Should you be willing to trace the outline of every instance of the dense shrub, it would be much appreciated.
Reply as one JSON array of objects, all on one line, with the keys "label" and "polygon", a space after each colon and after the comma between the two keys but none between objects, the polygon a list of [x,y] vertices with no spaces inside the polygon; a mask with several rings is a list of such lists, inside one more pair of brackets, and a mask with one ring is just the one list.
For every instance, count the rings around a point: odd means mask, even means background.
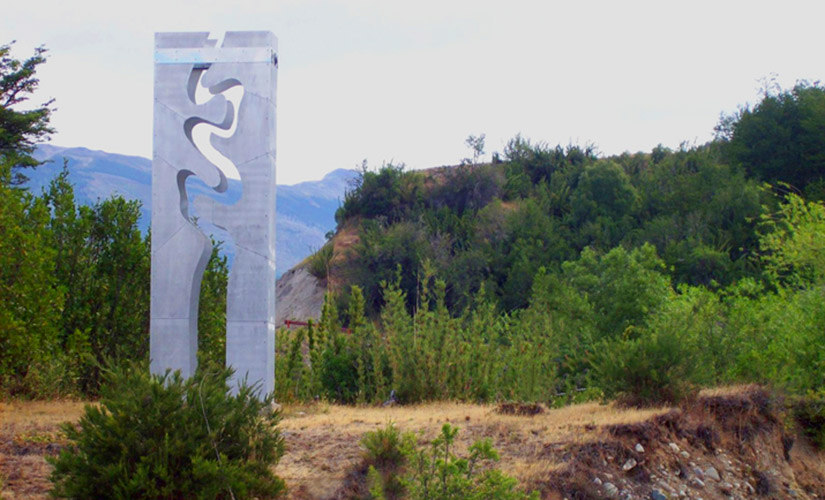
[{"label": "dense shrub", "polygon": [[798,399],[793,406],[793,413],[803,433],[808,436],[817,448],[821,450],[825,448],[825,393],[824,392],[810,393],[806,396]]},{"label": "dense shrub", "polygon": [[88,405],[77,426],[66,424],[63,429],[71,444],[53,460],[54,495],[68,498],[270,498],[279,496],[286,486],[270,469],[284,453],[283,441],[275,427],[277,415],[270,410],[271,399],[257,400],[253,387],[243,386],[231,396],[226,382],[232,371],[203,373],[184,381],[177,372],[160,376],[149,375],[145,367],[136,366],[111,372],[99,405]]},{"label": "dense shrub", "polygon": [[617,398],[624,404],[640,406],[668,403],[677,403],[690,393],[693,386],[691,378],[694,360],[687,357],[690,353],[677,336],[647,331],[643,331],[637,338],[616,340],[603,343],[595,358],[594,367],[594,378],[606,397],[612,399]]}]

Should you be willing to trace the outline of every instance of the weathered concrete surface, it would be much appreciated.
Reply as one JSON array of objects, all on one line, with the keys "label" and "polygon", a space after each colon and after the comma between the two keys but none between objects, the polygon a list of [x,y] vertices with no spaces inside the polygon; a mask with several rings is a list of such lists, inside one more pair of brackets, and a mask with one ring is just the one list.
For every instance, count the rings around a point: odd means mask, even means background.
[{"label": "weathered concrete surface", "polygon": [[[277,74],[276,39],[270,32],[226,32],[221,45],[207,33],[156,33],[152,223],[151,370],[156,373],[178,368],[184,376],[192,376],[196,367],[198,301],[201,279],[212,247],[208,237],[194,224],[196,216],[226,230],[233,239],[235,256],[228,283],[226,363],[236,369],[235,382],[245,379],[250,383],[259,384],[262,395],[274,390],[275,264],[275,103]],[[217,199],[200,197],[190,202],[186,187],[187,178],[196,176],[215,191]],[[240,198],[228,196],[228,191],[240,189]]]}]

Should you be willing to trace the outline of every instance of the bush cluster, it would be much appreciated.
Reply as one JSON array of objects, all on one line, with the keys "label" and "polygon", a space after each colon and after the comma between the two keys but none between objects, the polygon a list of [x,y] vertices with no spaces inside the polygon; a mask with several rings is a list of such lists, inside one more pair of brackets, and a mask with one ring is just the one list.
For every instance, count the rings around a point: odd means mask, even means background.
[{"label": "bush cluster", "polygon": [[284,482],[272,473],[271,468],[284,453],[283,441],[275,427],[278,417],[270,408],[271,399],[257,400],[254,387],[242,386],[232,396],[226,383],[231,371],[202,372],[184,381],[177,372],[160,376],[151,376],[144,365],[111,371],[99,405],[88,405],[77,425],[67,424],[62,428],[71,443],[53,461],[54,495],[67,498],[130,498],[141,499],[164,498],[274,498],[285,490]]},{"label": "bush cluster", "polygon": [[488,439],[478,441],[471,445],[465,458],[457,455],[455,442],[459,429],[446,422],[442,427],[440,435],[425,446],[419,446],[413,433],[402,433],[391,422],[383,429],[366,433],[362,441],[367,451],[366,458],[369,465],[367,479],[370,497],[374,499],[397,498],[444,500],[465,499],[538,500],[538,492],[528,493],[517,489],[517,481],[503,473],[492,465],[500,457]]}]

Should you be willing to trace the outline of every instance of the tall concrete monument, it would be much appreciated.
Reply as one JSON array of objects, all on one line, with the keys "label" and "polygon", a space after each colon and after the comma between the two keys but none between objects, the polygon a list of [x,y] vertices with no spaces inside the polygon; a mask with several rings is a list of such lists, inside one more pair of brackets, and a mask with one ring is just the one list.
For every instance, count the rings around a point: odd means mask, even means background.
[{"label": "tall concrete monument", "polygon": [[[229,276],[227,297],[226,362],[235,369],[234,388],[240,380],[260,384],[261,396],[274,390],[275,272],[275,219],[276,173],[275,160],[277,40],[270,32],[226,32],[222,40],[207,33],[159,33],[155,34],[154,115],[154,141],[152,187],[152,252],[150,347],[152,373],[179,369],[184,376],[191,376],[196,369],[198,304],[202,277],[213,247],[210,240],[195,223],[206,221],[228,232],[234,245],[234,259]],[[200,196],[191,201],[186,185],[197,178],[215,191],[213,197]]]}]

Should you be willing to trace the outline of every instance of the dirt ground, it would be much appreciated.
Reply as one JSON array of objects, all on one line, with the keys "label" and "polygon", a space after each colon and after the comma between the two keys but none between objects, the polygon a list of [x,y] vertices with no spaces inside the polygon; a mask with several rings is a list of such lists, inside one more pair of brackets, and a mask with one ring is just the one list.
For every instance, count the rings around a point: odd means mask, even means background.
[{"label": "dirt ground", "polygon": [[[350,472],[361,462],[363,450],[359,443],[365,432],[379,428],[392,421],[403,431],[422,432],[422,439],[432,438],[446,421],[458,426],[460,446],[465,448],[481,437],[491,437],[502,456],[501,466],[508,472],[524,480],[556,468],[559,464],[541,457],[545,445],[557,443],[584,442],[596,436],[595,429],[603,425],[638,422],[667,410],[628,411],[593,403],[546,411],[533,417],[500,415],[494,406],[447,403],[388,408],[335,406],[323,404],[285,407],[280,428],[288,450],[276,469],[277,474],[287,481],[291,498],[327,498],[339,490]],[[82,413],[84,403],[67,401],[47,402],[12,401],[0,404],[0,476],[4,480],[0,499],[30,499],[48,498],[50,466],[44,457],[56,454],[66,443],[59,430],[60,422],[77,420]]]},{"label": "dirt ground", "polygon": [[[363,485],[363,449],[359,443],[364,434],[393,422],[400,430],[418,432],[422,443],[434,437],[446,421],[459,428],[459,454],[477,439],[490,438],[502,457],[498,467],[517,478],[524,487],[540,490],[542,498],[598,498],[647,499],[656,492],[667,498],[784,498],[807,499],[825,498],[825,459],[803,441],[786,433],[786,424],[773,413],[778,407],[763,391],[750,389],[708,391],[684,407],[638,410],[591,403],[556,409],[537,407],[540,413],[520,415],[504,414],[502,406],[444,403],[402,407],[346,407],[324,404],[283,407],[280,428],[288,450],[274,471],[288,483],[290,499],[351,498]],[[60,422],[77,420],[83,411],[83,402],[0,402],[0,499],[48,498],[50,466],[45,459],[67,444],[59,431]]]}]

